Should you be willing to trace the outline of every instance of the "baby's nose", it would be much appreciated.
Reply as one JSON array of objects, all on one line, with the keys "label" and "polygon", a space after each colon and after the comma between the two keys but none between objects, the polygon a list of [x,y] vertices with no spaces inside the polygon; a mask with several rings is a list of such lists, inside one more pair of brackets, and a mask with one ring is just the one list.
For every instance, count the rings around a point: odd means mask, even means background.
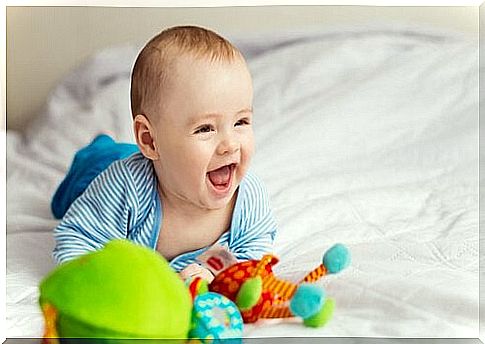
[{"label": "baby's nose", "polygon": [[224,138],[221,142],[218,147],[218,154],[222,155],[229,154],[233,154],[237,152],[239,150],[240,146],[239,142],[236,138],[232,137],[228,137]]}]

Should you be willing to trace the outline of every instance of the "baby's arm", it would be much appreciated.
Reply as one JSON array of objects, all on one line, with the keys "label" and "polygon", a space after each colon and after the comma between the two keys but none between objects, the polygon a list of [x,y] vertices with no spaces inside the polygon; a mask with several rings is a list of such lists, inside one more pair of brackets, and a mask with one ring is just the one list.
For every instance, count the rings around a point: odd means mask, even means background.
[{"label": "baby's arm", "polygon": [[260,179],[253,175],[249,174],[246,177],[246,183],[243,194],[242,207],[240,224],[240,228],[237,232],[230,248],[238,260],[260,259],[264,254],[273,253],[273,245],[275,236],[277,232],[277,223],[270,205],[268,194],[266,188]]},{"label": "baby's arm", "polygon": [[126,238],[129,219],[135,218],[129,205],[130,194],[129,183],[126,183],[126,168],[120,160],[110,165],[110,166],[92,181],[84,193],[74,201],[58,226],[53,230],[56,243],[53,255],[57,263],[65,262],[85,253],[102,248],[109,241],[116,238]]}]

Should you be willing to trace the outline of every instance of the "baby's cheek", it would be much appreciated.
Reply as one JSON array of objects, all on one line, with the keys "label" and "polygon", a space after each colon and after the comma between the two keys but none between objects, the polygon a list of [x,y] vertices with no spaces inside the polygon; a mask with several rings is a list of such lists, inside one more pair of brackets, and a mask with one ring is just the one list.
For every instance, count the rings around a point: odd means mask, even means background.
[{"label": "baby's cheek", "polygon": [[245,145],[244,143],[243,148],[245,152],[243,152],[246,156],[247,161],[248,159],[248,163],[249,163],[255,151],[255,144],[254,139],[252,135],[248,136],[246,139]]},{"label": "baby's cheek", "polygon": [[242,168],[243,170],[243,174],[245,174],[245,173],[249,167],[250,164],[255,150],[254,145],[250,145],[244,150],[243,151],[241,157]]}]

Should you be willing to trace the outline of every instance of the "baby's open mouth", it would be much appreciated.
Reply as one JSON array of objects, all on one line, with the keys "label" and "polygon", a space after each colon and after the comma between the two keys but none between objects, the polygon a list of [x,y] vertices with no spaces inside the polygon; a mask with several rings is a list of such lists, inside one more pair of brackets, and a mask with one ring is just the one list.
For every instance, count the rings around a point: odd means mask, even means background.
[{"label": "baby's open mouth", "polygon": [[233,172],[236,165],[234,164],[230,164],[221,167],[215,170],[209,171],[207,174],[210,181],[213,186],[218,190],[222,191],[229,187],[231,183],[232,177]]}]

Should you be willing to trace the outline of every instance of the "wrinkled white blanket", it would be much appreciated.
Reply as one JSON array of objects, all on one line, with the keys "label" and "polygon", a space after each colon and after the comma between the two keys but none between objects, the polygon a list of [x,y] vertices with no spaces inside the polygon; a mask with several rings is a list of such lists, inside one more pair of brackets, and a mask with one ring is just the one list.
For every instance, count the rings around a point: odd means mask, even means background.
[{"label": "wrinkled white blanket", "polygon": [[[231,37],[246,55],[253,76],[255,88],[255,130],[257,149],[252,168],[266,183],[280,228],[274,252],[282,258],[275,271],[283,277],[294,281],[318,264],[324,251],[337,242],[345,243],[352,252],[352,265],[342,273],[320,282],[337,304],[334,318],[325,328],[307,329],[297,320],[262,321],[245,327],[245,335],[251,337],[279,336],[478,337],[478,46],[476,40],[450,33],[415,28],[387,27],[382,28],[282,33],[249,38]],[[39,337],[42,333],[42,318],[37,305],[37,283],[54,265],[50,255],[54,244],[51,231],[56,224],[49,211],[50,198],[67,169],[74,152],[102,130],[111,130],[119,141],[132,141],[129,104],[129,73],[140,44],[104,49],[69,74],[52,93],[43,112],[24,132],[7,132],[7,337]]]}]

